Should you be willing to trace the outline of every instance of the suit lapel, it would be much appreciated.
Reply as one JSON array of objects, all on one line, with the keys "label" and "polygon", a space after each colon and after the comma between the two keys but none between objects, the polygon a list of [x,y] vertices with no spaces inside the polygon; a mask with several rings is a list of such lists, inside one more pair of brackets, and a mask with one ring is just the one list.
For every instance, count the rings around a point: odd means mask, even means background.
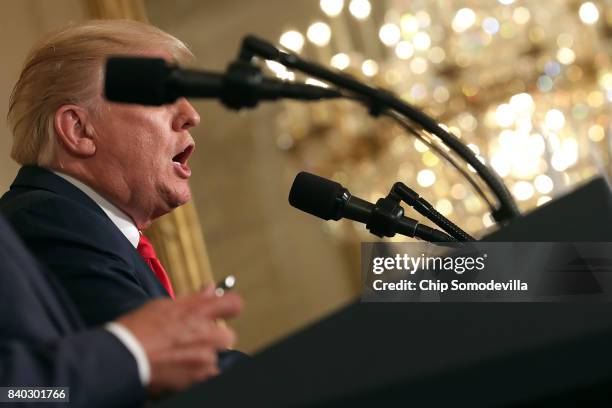
[{"label": "suit lapel", "polygon": [[[111,223],[112,221],[97,203],[77,187],[66,180],[47,169],[36,166],[23,166],[19,171],[11,186],[11,190],[16,189],[40,189],[53,192],[78,202],[90,208],[98,213]],[[116,231],[115,238],[119,240],[129,247],[137,274],[136,278],[147,292],[153,296],[158,296],[162,295],[169,296],[164,288],[148,265],[125,236],[118,228],[114,228]]]}]

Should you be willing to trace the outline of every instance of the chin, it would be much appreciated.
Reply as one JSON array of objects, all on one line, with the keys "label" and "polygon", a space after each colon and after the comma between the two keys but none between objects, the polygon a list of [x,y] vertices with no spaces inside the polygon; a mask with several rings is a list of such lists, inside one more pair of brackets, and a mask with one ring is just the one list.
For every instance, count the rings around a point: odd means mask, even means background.
[{"label": "chin", "polygon": [[191,192],[189,188],[187,188],[187,189],[179,194],[175,194],[172,201],[171,202],[171,209],[173,209],[183,205],[187,203],[191,198]]},{"label": "chin", "polygon": [[186,203],[191,199],[191,191],[187,182],[183,183],[178,183],[164,186],[166,187],[159,189],[158,197],[162,199],[156,203],[156,211],[154,211],[156,217],[161,216]]},{"label": "chin", "polygon": [[183,200],[178,200],[172,204],[171,209],[172,210],[177,208],[185,204],[190,200],[188,199],[181,199]]},{"label": "chin", "polygon": [[154,220],[169,213],[175,209],[185,204],[189,201],[189,198],[181,198],[173,197],[166,200],[163,205],[158,206],[154,212],[152,213],[151,218],[148,222],[150,224]]}]

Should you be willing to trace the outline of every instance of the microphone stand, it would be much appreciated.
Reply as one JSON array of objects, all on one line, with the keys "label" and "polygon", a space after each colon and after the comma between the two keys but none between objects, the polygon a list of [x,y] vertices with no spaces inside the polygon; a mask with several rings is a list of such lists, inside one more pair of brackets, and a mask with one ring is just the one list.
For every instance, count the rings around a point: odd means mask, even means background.
[{"label": "microphone stand", "polygon": [[465,242],[470,241],[476,241],[474,238],[440,213],[428,202],[414,191],[404,184],[400,182],[396,182],[393,186],[388,196],[397,200],[401,200],[413,208],[419,213],[429,219],[453,237],[459,241]]},{"label": "microphone stand", "polygon": [[[371,87],[362,83],[348,75],[339,72],[335,72],[321,65],[304,60],[297,55],[280,50],[270,43],[254,36],[246,36],[243,41],[238,60],[251,63],[254,57],[259,57],[277,62],[291,69],[297,70],[319,79],[333,84],[337,87],[351,92],[358,95],[357,99],[368,106],[371,114],[376,116],[389,111],[396,113],[404,119],[417,125],[425,131],[437,136],[445,145],[456,153],[465,161],[472,166],[497,199],[499,207],[492,206],[492,216],[499,223],[507,222],[520,215],[514,199],[500,177],[480,161],[473,152],[456,137],[439,126],[437,122],[423,112],[404,102],[388,91]],[[392,118],[399,120],[398,115],[389,114]],[[401,125],[406,126],[405,122]]]},{"label": "microphone stand", "polygon": [[[458,242],[469,241],[474,241],[474,239],[453,224],[448,220],[438,213],[440,217],[447,222],[440,222],[439,226],[446,230],[450,222],[455,228],[454,232],[460,231],[463,235],[455,236],[452,232],[449,236],[443,232],[436,229],[420,223],[415,219],[404,217],[404,210],[400,204],[401,201],[405,201],[409,205],[413,206],[410,194],[405,194],[403,188],[411,190],[401,183],[395,183],[386,197],[378,199],[373,208],[366,223],[366,227],[369,232],[379,237],[392,237],[397,233],[404,235],[421,239],[435,244],[456,247]],[[408,197],[408,201],[404,200],[404,197]],[[422,214],[420,210],[416,209]]]},{"label": "microphone stand", "polygon": [[490,198],[479,183],[474,177],[474,173],[469,171],[466,166],[461,166],[456,157],[452,157],[448,151],[444,149],[442,145],[434,142],[415,129],[413,125],[404,119],[401,115],[396,112],[390,111],[386,111],[382,114],[394,120],[408,132],[417,138],[431,149],[438,155],[446,160],[450,164],[465,178],[475,191],[487,205],[492,213],[496,210],[496,208]]}]

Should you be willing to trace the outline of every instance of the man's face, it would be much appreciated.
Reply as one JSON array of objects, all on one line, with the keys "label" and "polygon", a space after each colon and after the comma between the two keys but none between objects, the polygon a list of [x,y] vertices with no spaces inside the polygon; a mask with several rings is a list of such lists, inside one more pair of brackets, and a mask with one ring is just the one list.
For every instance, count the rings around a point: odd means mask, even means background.
[{"label": "man's face", "polygon": [[191,195],[188,182],[191,172],[187,162],[196,146],[188,130],[199,123],[200,117],[191,104],[185,98],[180,98],[174,104],[155,107],[127,104],[112,103],[101,99],[99,112],[91,120],[96,136],[96,166],[104,185],[101,192],[132,217],[139,227],[144,228],[155,218],[166,213],[188,201]]}]

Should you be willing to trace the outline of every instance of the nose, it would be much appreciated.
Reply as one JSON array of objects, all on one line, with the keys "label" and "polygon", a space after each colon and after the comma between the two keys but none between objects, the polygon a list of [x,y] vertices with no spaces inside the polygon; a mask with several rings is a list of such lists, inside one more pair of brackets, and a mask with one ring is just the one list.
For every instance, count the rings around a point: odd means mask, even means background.
[{"label": "nose", "polygon": [[196,110],[186,98],[180,97],[175,103],[177,109],[177,113],[173,121],[173,129],[176,131],[187,130],[198,125],[200,122],[200,117]]}]

